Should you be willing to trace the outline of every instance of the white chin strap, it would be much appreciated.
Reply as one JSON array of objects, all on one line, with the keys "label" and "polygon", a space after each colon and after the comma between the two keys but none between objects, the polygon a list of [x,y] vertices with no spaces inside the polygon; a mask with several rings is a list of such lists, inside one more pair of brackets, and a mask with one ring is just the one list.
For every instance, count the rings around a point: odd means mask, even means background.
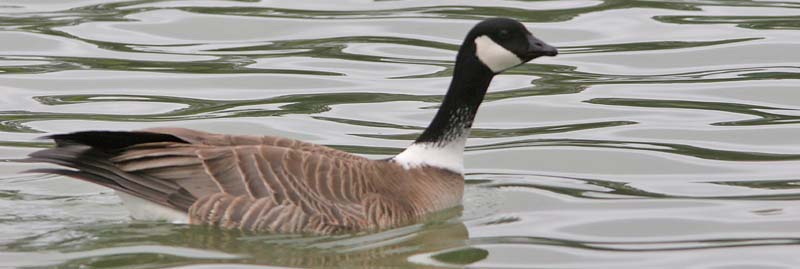
[{"label": "white chin strap", "polygon": [[488,36],[483,35],[475,38],[476,51],[476,55],[481,62],[491,69],[495,74],[523,63],[523,61],[513,53],[495,42]]}]

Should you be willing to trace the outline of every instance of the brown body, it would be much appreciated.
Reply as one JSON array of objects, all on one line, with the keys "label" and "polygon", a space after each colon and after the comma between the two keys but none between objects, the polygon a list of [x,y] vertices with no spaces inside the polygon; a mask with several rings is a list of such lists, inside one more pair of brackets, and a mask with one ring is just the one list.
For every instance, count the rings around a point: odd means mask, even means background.
[{"label": "brown body", "polygon": [[80,171],[49,171],[84,179],[188,214],[190,223],[211,225],[253,231],[265,231],[283,233],[308,233],[327,234],[341,232],[384,229],[415,222],[428,213],[460,205],[463,192],[463,176],[449,171],[425,166],[407,169],[389,160],[372,160],[328,147],[280,137],[222,135],[177,128],[143,130],[148,133],[169,134],[186,142],[153,142],[136,144],[118,149],[104,149],[60,141],[58,147],[31,154],[33,161],[47,161],[75,168]]}]

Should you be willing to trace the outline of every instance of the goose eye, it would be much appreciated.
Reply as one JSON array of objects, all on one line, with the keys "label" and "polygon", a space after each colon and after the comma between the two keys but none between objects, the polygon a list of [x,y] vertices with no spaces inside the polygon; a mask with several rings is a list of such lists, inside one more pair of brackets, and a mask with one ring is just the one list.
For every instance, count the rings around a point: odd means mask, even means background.
[{"label": "goose eye", "polygon": [[497,35],[497,37],[501,40],[505,40],[511,37],[509,31],[505,30],[500,30]]}]

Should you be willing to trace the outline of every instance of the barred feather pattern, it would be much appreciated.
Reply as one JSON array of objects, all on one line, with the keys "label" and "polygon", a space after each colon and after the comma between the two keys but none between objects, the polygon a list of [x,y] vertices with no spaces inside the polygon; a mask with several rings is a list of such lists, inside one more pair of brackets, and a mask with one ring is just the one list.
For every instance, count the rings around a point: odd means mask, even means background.
[{"label": "barred feather pattern", "polygon": [[[137,133],[154,133],[171,135],[185,142],[148,142],[117,149],[105,149],[82,146],[83,150],[75,150],[75,141],[32,155],[31,161],[49,162],[73,168],[78,171],[45,171],[71,176],[109,187],[146,200],[187,213],[190,223],[261,232],[326,234],[386,229],[415,222],[428,213],[460,205],[463,192],[463,175],[442,169],[425,166],[406,168],[388,160],[372,160],[328,147],[281,137],[220,135],[179,128],[145,129]],[[136,131],[126,135],[136,135]]]}]

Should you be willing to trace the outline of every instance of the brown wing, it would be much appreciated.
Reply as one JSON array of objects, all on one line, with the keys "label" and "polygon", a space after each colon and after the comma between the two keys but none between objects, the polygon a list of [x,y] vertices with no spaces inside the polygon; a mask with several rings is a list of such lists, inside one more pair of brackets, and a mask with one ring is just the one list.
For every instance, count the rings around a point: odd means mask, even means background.
[{"label": "brown wing", "polygon": [[[366,213],[375,206],[365,206],[364,202],[375,195],[374,181],[381,181],[376,166],[387,165],[350,154],[348,158],[339,158],[339,154],[331,155],[319,154],[315,151],[268,145],[211,146],[167,142],[163,143],[149,143],[132,146],[110,160],[125,173],[175,182],[199,198],[189,210],[191,222],[253,230],[264,230],[280,232],[306,232],[323,233],[388,226],[390,223],[372,223]],[[378,205],[384,204],[379,197],[370,199]],[[401,208],[392,208],[393,212]]]},{"label": "brown wing", "polygon": [[430,176],[410,175],[397,165],[382,161],[375,161],[323,146],[282,138],[215,135],[183,129],[170,129],[174,134],[146,132],[83,132],[52,136],[57,142],[57,147],[32,154],[30,161],[51,162],[78,170],[48,170],[43,172],[62,174],[86,180],[189,213],[191,222],[253,230],[324,233],[389,227],[406,222],[422,212],[413,208],[407,198],[421,193],[436,192],[416,200],[425,202],[432,195],[441,196],[442,191],[435,189],[416,191],[411,187],[401,188],[398,184],[413,185],[408,178],[426,178]]}]

